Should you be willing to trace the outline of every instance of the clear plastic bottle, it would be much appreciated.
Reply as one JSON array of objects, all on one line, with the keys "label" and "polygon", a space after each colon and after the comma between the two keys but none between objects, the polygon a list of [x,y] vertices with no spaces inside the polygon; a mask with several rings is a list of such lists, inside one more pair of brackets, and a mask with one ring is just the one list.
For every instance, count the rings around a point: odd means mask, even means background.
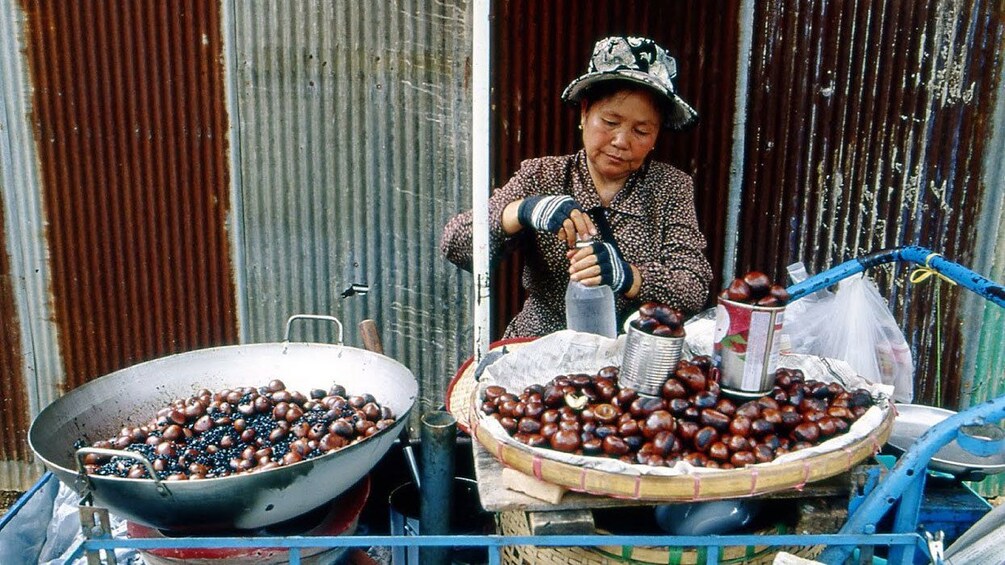
[{"label": "clear plastic bottle", "polygon": [[[617,326],[614,295],[612,290],[608,285],[586,286],[577,281],[570,280],[565,296],[567,329],[596,334],[611,338],[617,338]],[[592,243],[587,241],[577,244],[583,246]]]}]

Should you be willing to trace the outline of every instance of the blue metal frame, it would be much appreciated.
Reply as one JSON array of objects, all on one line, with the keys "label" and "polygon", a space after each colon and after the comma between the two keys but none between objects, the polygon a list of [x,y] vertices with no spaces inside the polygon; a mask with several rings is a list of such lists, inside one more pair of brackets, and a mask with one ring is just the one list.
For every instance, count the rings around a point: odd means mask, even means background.
[{"label": "blue metal frame", "polygon": [[[917,517],[923,492],[927,465],[938,450],[955,440],[962,426],[1005,420],[1005,396],[958,413],[937,424],[924,433],[898,461],[887,477],[863,500],[861,504],[849,517],[839,534],[871,534],[875,532],[878,523],[892,508],[896,507],[893,529],[895,533],[915,533],[917,526]],[[899,546],[891,549],[888,563],[905,564],[914,563],[913,547]],[[852,548],[831,546],[820,557],[826,563],[840,563],[849,556]]]},{"label": "blue metal frame", "polygon": [[[917,519],[924,492],[927,464],[937,451],[957,438],[961,427],[996,422],[1005,418],[1005,396],[956,414],[931,428],[917,440],[910,450],[901,457],[888,476],[865,498],[857,509],[851,514],[839,534],[873,534],[878,523],[891,509],[896,508],[893,526],[894,533],[914,532],[917,527]],[[946,259],[931,250],[915,246],[909,246],[876,252],[861,258],[850,260],[788,288],[791,300],[796,300],[873,266],[894,261],[904,261],[923,265],[1000,306],[1005,307],[1005,288],[973,271]],[[897,545],[891,549],[888,562],[907,565],[914,563],[914,547]],[[842,563],[850,554],[853,548],[834,545],[828,547],[820,557],[826,563]]]},{"label": "blue metal frame", "polygon": [[931,250],[916,246],[908,246],[873,253],[867,256],[850,260],[789,287],[790,300],[795,300],[828,287],[843,279],[877,265],[897,261],[903,261],[926,266],[985,298],[1001,307],[1005,307],[1005,287],[967,268],[946,259]]},{"label": "blue metal frame", "polygon": [[848,547],[849,554],[856,547],[863,546],[919,549],[927,555],[927,541],[917,533],[906,534],[859,534],[688,536],[571,535],[551,536],[504,536],[494,535],[472,536],[413,536],[281,537],[230,538],[114,539],[92,539],[81,542],[72,554],[71,559],[83,557],[85,552],[131,548],[140,550],[161,549],[232,548],[281,548],[290,550],[290,565],[299,565],[301,561],[300,551],[307,548],[366,547],[376,546],[389,547],[487,547],[490,565],[498,565],[501,561],[501,550],[509,546],[566,547],[631,546],[708,547],[706,563],[712,565],[720,563],[719,548],[734,546],[804,546],[823,545]]}]

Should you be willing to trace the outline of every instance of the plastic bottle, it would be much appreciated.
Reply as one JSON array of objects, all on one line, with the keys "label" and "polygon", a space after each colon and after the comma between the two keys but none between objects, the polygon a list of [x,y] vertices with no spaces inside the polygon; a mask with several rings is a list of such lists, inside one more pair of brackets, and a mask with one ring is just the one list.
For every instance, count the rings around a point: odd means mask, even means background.
[{"label": "plastic bottle", "polygon": [[[617,338],[617,325],[613,290],[608,285],[586,286],[577,281],[570,280],[565,296],[567,329],[596,334],[611,338]],[[587,241],[578,243],[580,247],[591,244]]]}]

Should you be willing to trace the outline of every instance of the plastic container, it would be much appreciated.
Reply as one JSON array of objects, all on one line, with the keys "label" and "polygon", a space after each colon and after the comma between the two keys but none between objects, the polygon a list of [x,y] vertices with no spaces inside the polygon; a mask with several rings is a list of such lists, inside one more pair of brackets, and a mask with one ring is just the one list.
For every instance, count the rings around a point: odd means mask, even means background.
[{"label": "plastic container", "polygon": [[664,383],[675,370],[678,364],[684,342],[684,337],[655,336],[639,330],[633,326],[628,326],[622,365],[618,375],[619,386],[633,388],[642,395],[658,396]]},{"label": "plastic container", "polygon": [[608,285],[586,286],[576,281],[570,280],[565,296],[567,329],[576,331],[595,334],[611,338],[617,338],[617,326],[613,290]]}]

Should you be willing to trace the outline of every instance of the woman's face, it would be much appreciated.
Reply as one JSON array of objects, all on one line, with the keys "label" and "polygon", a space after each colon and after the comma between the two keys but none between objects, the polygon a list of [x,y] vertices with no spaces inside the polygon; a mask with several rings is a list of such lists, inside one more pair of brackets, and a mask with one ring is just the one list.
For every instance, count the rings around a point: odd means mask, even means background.
[{"label": "woman's face", "polygon": [[588,107],[586,102],[581,103],[581,115],[584,148],[593,171],[608,181],[622,181],[641,166],[648,154],[654,147],[661,124],[661,117],[653,95],[645,91],[622,91],[595,102]]}]

